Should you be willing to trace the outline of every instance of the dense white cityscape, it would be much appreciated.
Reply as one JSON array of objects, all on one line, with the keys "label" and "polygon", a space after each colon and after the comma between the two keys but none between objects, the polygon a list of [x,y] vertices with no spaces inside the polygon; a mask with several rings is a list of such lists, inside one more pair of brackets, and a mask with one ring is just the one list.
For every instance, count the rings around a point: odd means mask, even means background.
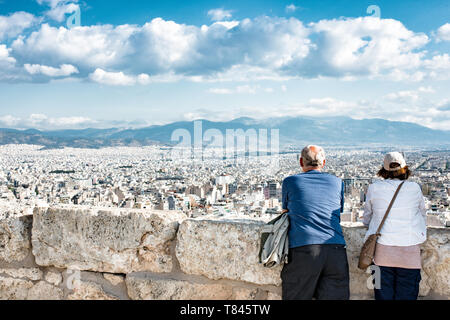
[{"label": "dense white cityscape", "polygon": [[[3,216],[31,213],[35,206],[49,206],[58,204],[166,210],[181,210],[190,218],[208,214],[223,217],[269,219],[281,211],[281,185],[284,178],[300,172],[298,161],[298,152],[286,152],[275,155],[236,157],[232,159],[211,158],[183,160],[175,157],[169,148],[161,146],[137,147],[120,147],[96,149],[76,149],[70,148],[47,150],[39,146],[27,145],[0,145],[0,204]],[[327,165],[325,171],[343,179],[345,187],[345,209],[341,218],[342,222],[357,222],[361,220],[366,190],[380,168],[384,151],[371,149],[327,148]],[[411,179],[421,184],[427,207],[428,225],[437,226],[449,226],[450,218],[449,204],[450,186],[450,151],[425,151],[409,150],[404,152],[407,161],[414,174]]]}]

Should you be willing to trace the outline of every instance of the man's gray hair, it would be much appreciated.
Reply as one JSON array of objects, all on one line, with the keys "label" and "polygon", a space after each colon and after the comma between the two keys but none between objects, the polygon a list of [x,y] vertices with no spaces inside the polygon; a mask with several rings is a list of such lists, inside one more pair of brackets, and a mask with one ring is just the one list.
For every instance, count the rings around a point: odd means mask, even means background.
[{"label": "man's gray hair", "polygon": [[301,156],[303,160],[303,165],[306,167],[318,167],[322,165],[323,165],[323,161],[326,159],[324,150],[322,147],[313,145],[309,145],[303,149],[301,155]]}]

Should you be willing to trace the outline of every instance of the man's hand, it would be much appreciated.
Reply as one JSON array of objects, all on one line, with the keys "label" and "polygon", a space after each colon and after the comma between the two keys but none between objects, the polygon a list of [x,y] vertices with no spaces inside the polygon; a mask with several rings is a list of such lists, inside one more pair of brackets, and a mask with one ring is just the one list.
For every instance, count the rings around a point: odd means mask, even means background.
[{"label": "man's hand", "polygon": [[283,209],[282,212],[282,214],[287,213],[290,211],[287,209]]}]

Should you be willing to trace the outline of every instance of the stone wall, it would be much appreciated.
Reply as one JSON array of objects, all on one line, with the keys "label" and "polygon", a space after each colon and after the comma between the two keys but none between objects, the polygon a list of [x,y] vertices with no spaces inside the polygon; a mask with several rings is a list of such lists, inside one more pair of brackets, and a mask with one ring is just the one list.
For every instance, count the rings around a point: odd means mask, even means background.
[{"label": "stone wall", "polygon": [[[260,230],[264,223],[256,220],[224,220],[208,218],[188,219],[179,212],[120,209],[88,208],[76,206],[60,206],[49,208],[36,208],[33,215],[7,218],[0,220],[0,299],[44,299],[91,300],[141,299],[162,300],[175,299],[198,300],[206,299],[237,300],[250,300],[281,299],[280,267],[268,269],[258,264],[259,241]],[[422,245],[423,268],[420,295],[422,299],[450,299],[450,229],[431,227],[428,231],[428,241]],[[369,275],[357,269],[357,260],[365,231],[364,227],[344,224],[343,227],[348,247],[347,251],[350,270],[352,299],[373,299],[372,291],[366,288]]]}]

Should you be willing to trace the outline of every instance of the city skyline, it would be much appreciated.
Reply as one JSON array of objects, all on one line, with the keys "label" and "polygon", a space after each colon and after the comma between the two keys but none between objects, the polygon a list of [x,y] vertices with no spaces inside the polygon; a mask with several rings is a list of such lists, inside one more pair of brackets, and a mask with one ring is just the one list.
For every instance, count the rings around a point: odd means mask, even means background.
[{"label": "city skyline", "polygon": [[[87,149],[71,148],[43,150],[38,146],[7,145],[0,148],[3,155],[0,159],[0,204],[3,209],[2,215],[17,215],[25,209],[31,213],[33,208],[69,204],[75,206],[180,211],[190,217],[210,215],[243,219],[252,218],[267,220],[281,211],[281,185],[285,177],[301,172],[298,152],[273,155],[243,155],[227,159],[219,158],[211,149],[203,159],[181,159],[167,148],[156,145],[144,147],[112,147],[97,149]],[[385,150],[374,148],[345,149],[337,148],[327,148],[327,163],[323,171],[341,178],[344,184],[345,201],[344,211],[341,216],[342,222],[360,222],[368,185],[380,178],[375,175],[380,168]],[[409,166],[414,173],[410,180],[420,184],[425,198],[428,223],[435,226],[445,226],[449,218],[449,191],[448,178],[450,174],[450,151],[412,149],[405,149],[404,155]]]},{"label": "city skyline", "polygon": [[[105,1],[52,0],[0,1],[0,93],[1,97],[0,128],[60,129],[98,127],[140,127],[202,118],[217,121],[226,121],[244,116],[260,119],[282,116],[347,116],[357,119],[375,118],[411,122],[434,129],[447,130],[450,126],[450,97],[448,93],[450,68],[450,42],[449,5],[444,1],[409,4],[385,1],[340,2],[288,1],[241,2],[233,1],[163,2],[117,1],[112,5]],[[66,20],[80,10],[80,27],[69,27]],[[380,19],[377,10],[367,10],[372,5],[378,6]]]}]

